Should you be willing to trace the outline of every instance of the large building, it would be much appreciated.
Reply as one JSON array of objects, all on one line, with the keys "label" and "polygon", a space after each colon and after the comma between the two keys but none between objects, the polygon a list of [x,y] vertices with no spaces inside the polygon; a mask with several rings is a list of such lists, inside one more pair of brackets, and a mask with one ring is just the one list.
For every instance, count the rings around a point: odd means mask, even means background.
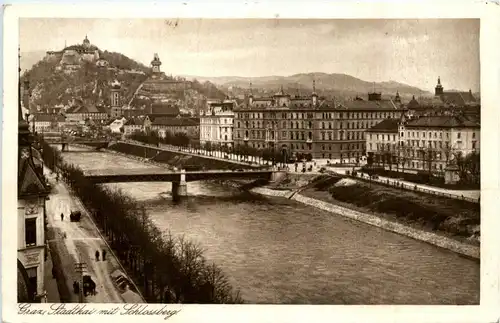
[{"label": "large building", "polygon": [[159,136],[165,138],[167,134],[174,135],[178,133],[182,133],[186,135],[191,138],[199,139],[199,119],[196,118],[182,117],[179,116],[174,118],[161,116],[148,115],[144,118],[143,127],[145,132],[153,131],[157,132]]},{"label": "large building", "polygon": [[106,110],[103,106],[87,105],[78,105],[70,108],[64,113],[67,122],[72,122],[74,123],[83,122],[89,119],[96,121],[104,122],[104,121],[108,120],[109,116]]},{"label": "large building", "polygon": [[442,174],[455,155],[460,152],[464,156],[480,150],[480,125],[478,121],[462,115],[434,115],[418,117],[412,120],[398,119],[392,119],[384,120],[367,131],[366,142],[368,155],[373,157],[374,163],[383,164],[390,167],[393,165],[413,172],[424,171]]},{"label": "large building", "polygon": [[45,59],[50,60],[60,60],[60,65],[70,67],[79,65],[83,61],[91,62],[95,62],[100,59],[99,54],[99,50],[96,46],[91,44],[86,35],[85,38],[81,44],[73,45],[66,47],[60,51],[47,51]]},{"label": "large building", "polygon": [[18,300],[28,302],[45,302],[44,275],[44,266],[46,254],[45,236],[46,218],[45,201],[49,193],[44,180],[40,153],[33,148],[33,140],[27,121],[22,117],[21,106],[19,102],[18,160],[18,175],[17,238],[18,277],[23,278],[18,284],[18,289],[23,293],[18,295]]},{"label": "large building", "polygon": [[60,131],[64,126],[66,122],[64,116],[60,114],[44,113],[36,113],[31,115],[29,119],[30,127],[37,133],[42,133],[52,131]]},{"label": "large building", "polygon": [[281,90],[273,96],[265,98],[256,98],[250,93],[247,101],[235,110],[235,125],[233,137],[236,146],[245,145],[258,149],[269,148],[279,152],[287,159],[292,156],[303,155],[308,155],[316,159],[333,159],[341,162],[354,161],[365,154],[365,142],[364,131],[374,125],[387,118],[401,116],[402,109],[391,100],[383,100],[380,93],[369,93],[368,100],[358,98],[341,104],[320,98],[315,91],[315,85],[313,81],[313,91],[311,96],[292,96]]},{"label": "large building", "polygon": [[400,127],[402,120],[399,118],[390,118],[384,120],[367,130],[365,135],[366,141],[366,152],[367,156],[371,157],[373,162],[379,164],[385,164],[386,160],[391,166],[394,161],[392,159],[399,155],[399,149],[401,145],[401,138],[405,138],[403,132],[400,132]]},{"label": "large building", "polygon": [[236,102],[232,100],[224,100],[220,101],[207,102],[207,109],[203,111],[200,117],[200,144],[204,144],[208,143],[225,147],[230,148],[234,146],[233,136],[234,122],[234,109],[236,105]]}]

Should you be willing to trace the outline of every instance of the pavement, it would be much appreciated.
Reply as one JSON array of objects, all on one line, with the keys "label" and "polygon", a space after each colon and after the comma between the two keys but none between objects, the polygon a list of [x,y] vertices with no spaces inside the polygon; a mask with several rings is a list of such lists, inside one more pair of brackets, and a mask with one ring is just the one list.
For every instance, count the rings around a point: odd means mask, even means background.
[{"label": "pavement", "polygon": [[[48,242],[53,253],[57,253],[58,262],[62,268],[63,275],[59,275],[57,279],[63,279],[67,289],[70,298],[67,302],[78,302],[78,295],[73,293],[73,281],[79,281],[79,275],[75,269],[75,264],[80,262],[85,263],[85,274],[90,275],[96,284],[96,295],[88,295],[84,301],[90,303],[124,303],[122,292],[115,286],[110,274],[117,270],[123,270],[118,261],[100,234],[98,229],[79,201],[73,196],[62,181],[56,182],[55,175],[50,175],[47,169],[46,175],[53,188],[50,197],[46,204],[48,223],[48,230],[52,232],[51,238]],[[71,211],[81,210],[82,214],[80,222],[71,222],[69,216]],[[95,255],[96,249],[102,254],[102,250],[107,250],[106,261],[96,260]],[[61,220],[61,213],[65,215]]]},{"label": "pavement", "polygon": [[52,273],[53,264],[52,259],[52,255],[49,249],[48,251],[48,255],[47,259],[44,264],[44,286],[46,293],[48,303],[60,303],[60,297],[58,288],[56,278],[53,278]]}]

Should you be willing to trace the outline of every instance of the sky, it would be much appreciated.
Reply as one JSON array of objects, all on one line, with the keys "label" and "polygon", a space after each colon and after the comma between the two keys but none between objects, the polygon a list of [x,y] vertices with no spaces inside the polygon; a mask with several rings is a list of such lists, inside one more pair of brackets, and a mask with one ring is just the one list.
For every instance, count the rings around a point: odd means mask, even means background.
[{"label": "sky", "polygon": [[236,19],[232,20],[202,19],[163,20],[157,19],[100,19],[22,18],[20,22],[20,42],[21,52],[59,50],[68,45],[81,43],[86,34],[91,42],[102,50],[119,52],[148,66],[154,53],[158,53],[162,62],[162,71],[171,75],[220,76],[242,76],[246,77],[278,75],[286,76],[301,73],[315,72],[348,74],[366,81],[396,81],[415,86],[425,90],[433,90],[439,75],[445,90],[450,89],[479,91],[480,74],[479,53],[479,19],[423,19],[419,20],[305,19]]}]

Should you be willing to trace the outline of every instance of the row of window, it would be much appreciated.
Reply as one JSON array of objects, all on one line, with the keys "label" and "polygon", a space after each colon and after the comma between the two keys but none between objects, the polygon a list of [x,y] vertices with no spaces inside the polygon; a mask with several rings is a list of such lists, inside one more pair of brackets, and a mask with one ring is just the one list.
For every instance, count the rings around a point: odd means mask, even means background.
[{"label": "row of window", "polygon": [[231,124],[233,123],[233,119],[231,118],[228,119],[224,118],[223,119],[219,118],[200,118],[200,124]]},{"label": "row of window", "polygon": [[[346,129],[364,129],[369,128],[373,126],[378,122],[374,121],[368,122],[360,121],[362,122],[349,122],[345,123]],[[313,129],[313,121],[306,122],[304,121],[300,122],[296,121],[292,121],[288,124],[290,129]],[[265,121],[251,121],[253,122],[246,121],[242,123],[241,124],[239,120],[237,123],[237,128],[241,128],[241,125],[243,124],[245,128],[265,128]],[[329,122],[328,123],[322,122],[321,125],[321,129],[334,129],[336,123]],[[266,123],[272,127],[275,127],[279,124],[275,121]],[[345,124],[341,122],[336,124],[338,125],[339,129],[343,129]],[[282,124],[282,128],[287,128],[287,122],[283,120]]]},{"label": "row of window", "polygon": [[[338,131],[340,132],[321,132],[321,140],[325,141],[326,140],[364,140],[364,133],[362,132]],[[287,139],[287,132],[288,134],[288,138],[292,140],[313,140],[313,132],[309,131],[306,135],[306,132],[290,131],[281,131],[281,139]],[[247,130],[243,133],[245,138],[254,139],[264,139],[266,131],[262,130]],[[237,130],[237,138],[242,138],[242,132]],[[275,131],[268,131],[274,140],[274,135]]]},{"label": "row of window", "polygon": [[[399,116],[402,112],[389,112],[325,112],[321,114],[317,113],[316,116],[317,118],[326,119],[379,119],[394,118]],[[235,118],[246,119],[264,119],[264,117],[271,119],[275,119],[277,115],[276,116],[276,112],[268,112],[264,113],[260,112],[255,112],[251,113],[247,112],[240,112],[235,114]],[[310,112],[282,112],[281,114],[277,114],[283,119],[314,119],[314,113]]]}]

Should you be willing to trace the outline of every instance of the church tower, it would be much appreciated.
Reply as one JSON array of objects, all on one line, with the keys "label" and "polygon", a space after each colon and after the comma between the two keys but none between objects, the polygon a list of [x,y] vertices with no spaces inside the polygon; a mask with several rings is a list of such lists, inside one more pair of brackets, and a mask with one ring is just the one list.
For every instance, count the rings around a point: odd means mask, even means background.
[{"label": "church tower", "polygon": [[435,95],[438,96],[443,94],[443,88],[441,84],[440,77],[438,77],[437,86],[436,84],[435,91]]},{"label": "church tower", "polygon": [[83,47],[86,49],[90,48],[90,42],[87,37],[87,35],[86,35],[84,40],[83,41]]},{"label": "church tower", "polygon": [[122,116],[122,108],[120,100],[121,98],[121,84],[119,81],[115,80],[111,85],[111,96],[110,100],[111,112],[111,117],[114,118],[118,118]]},{"label": "church tower", "polygon": [[312,98],[312,102],[313,106],[317,106],[318,96],[316,92],[315,81],[313,78],[313,87]]},{"label": "church tower", "polygon": [[160,67],[162,63],[161,62],[157,53],[155,53],[154,56],[153,60],[151,61],[151,65],[153,73],[160,73]]},{"label": "church tower", "polygon": [[253,103],[253,93],[252,88],[252,84],[250,81],[250,86],[249,101],[249,105],[252,105]]},{"label": "church tower", "polygon": [[400,104],[401,104],[401,99],[399,93],[399,92],[398,90],[394,99],[394,102]]}]

